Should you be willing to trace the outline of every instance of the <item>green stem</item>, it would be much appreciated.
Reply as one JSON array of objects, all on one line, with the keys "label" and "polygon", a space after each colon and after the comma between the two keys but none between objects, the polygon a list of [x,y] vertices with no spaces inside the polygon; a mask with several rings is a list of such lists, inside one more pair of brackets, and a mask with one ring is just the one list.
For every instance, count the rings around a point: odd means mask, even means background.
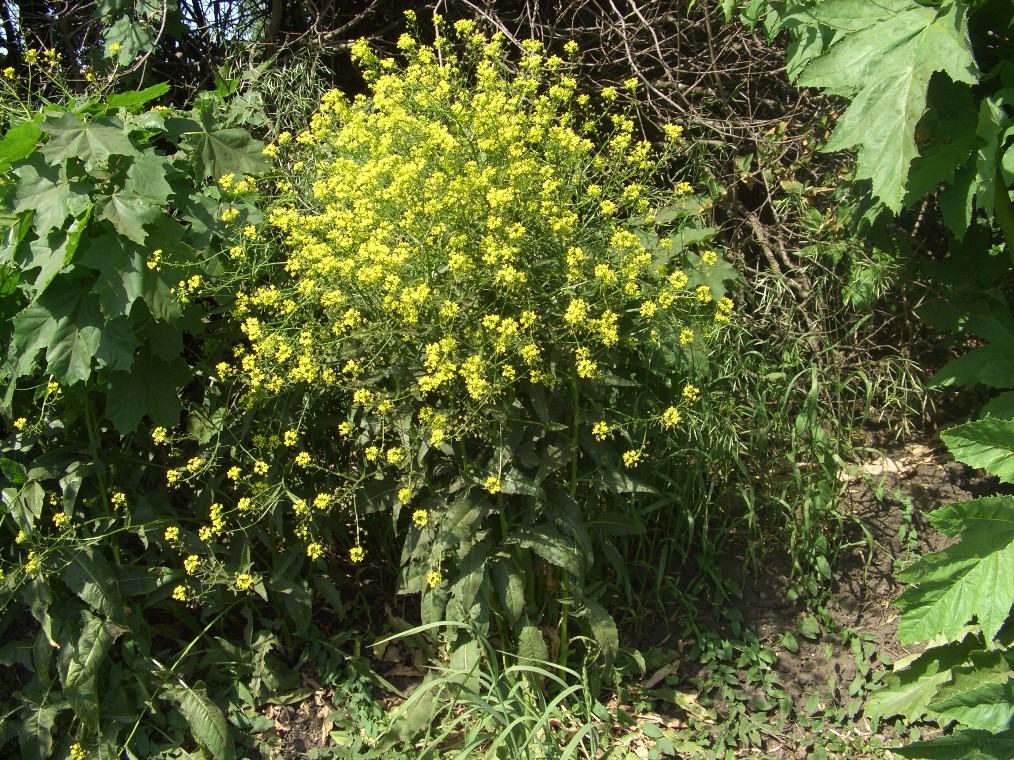
[{"label": "green stem", "polygon": [[1004,235],[1007,250],[1013,266],[1014,264],[1014,206],[1011,201],[1007,187],[1004,180],[1002,170],[998,161],[996,173],[996,187],[994,197],[994,213]]},{"label": "green stem", "polygon": [[[89,454],[94,463],[99,490],[99,497],[106,517],[113,518],[113,511],[108,498],[108,485],[106,480],[104,466],[99,457],[100,440],[99,439],[98,424],[90,397],[86,392],[84,403],[84,416],[88,437],[88,448]],[[119,567],[122,563],[118,547],[112,543],[112,549],[114,564]]]}]

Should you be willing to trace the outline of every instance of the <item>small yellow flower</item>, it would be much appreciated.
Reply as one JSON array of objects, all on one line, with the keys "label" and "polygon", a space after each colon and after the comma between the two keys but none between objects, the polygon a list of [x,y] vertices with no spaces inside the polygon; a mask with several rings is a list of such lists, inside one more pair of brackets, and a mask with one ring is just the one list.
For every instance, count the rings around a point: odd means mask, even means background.
[{"label": "small yellow flower", "polygon": [[414,494],[411,488],[407,487],[402,487],[398,492],[397,497],[399,501],[403,504],[408,504],[412,499]]},{"label": "small yellow flower", "polygon": [[180,480],[181,476],[180,471],[173,469],[171,469],[166,472],[166,480],[167,484],[171,487]]},{"label": "small yellow flower", "polygon": [[184,561],[184,566],[185,572],[189,575],[195,575],[201,564],[201,558],[197,555],[189,555]]},{"label": "small yellow flower", "polygon": [[200,470],[203,464],[203,460],[199,457],[196,456],[187,461],[187,469],[192,472],[196,472]]},{"label": "small yellow flower", "polygon": [[427,583],[430,588],[434,588],[439,585],[442,581],[442,574],[438,571],[430,571],[427,576]]},{"label": "small yellow flower", "polygon": [[483,487],[491,494],[496,494],[500,492],[502,485],[501,480],[499,477],[491,475],[484,480]]},{"label": "small yellow flower", "polygon": [[351,423],[346,421],[338,424],[338,433],[344,437],[351,435],[352,429]]},{"label": "small yellow flower", "polygon": [[241,475],[241,468],[238,466],[232,466],[227,472],[227,477],[230,479],[235,481],[239,479]]},{"label": "small yellow flower", "polygon": [[27,419],[24,417],[20,417],[13,422],[14,428],[19,431],[23,431],[27,426]]},{"label": "small yellow flower", "polygon": [[174,541],[178,540],[179,536],[179,528],[176,526],[170,526],[165,529],[164,535],[165,541]]},{"label": "small yellow flower", "polygon": [[252,503],[251,499],[247,497],[243,497],[238,500],[237,505],[237,509],[241,512],[245,512],[249,511],[252,507]]},{"label": "small yellow flower", "polygon": [[400,447],[392,447],[386,451],[386,458],[388,463],[396,465],[404,459],[406,455],[404,449]]},{"label": "small yellow flower", "polygon": [[110,501],[114,508],[121,509],[125,507],[127,503],[127,499],[125,494],[121,492],[114,492],[111,497]]},{"label": "small yellow flower", "polygon": [[187,601],[188,596],[186,587],[182,585],[177,585],[174,590],[172,594],[172,598],[177,601],[182,602]]},{"label": "small yellow flower", "polygon": [[70,752],[71,760],[86,760],[88,753],[82,746],[81,744],[76,742],[70,746]]},{"label": "small yellow flower", "polygon": [[294,459],[295,464],[301,468],[308,468],[311,462],[311,457],[309,453],[304,451],[297,454]]},{"label": "small yellow flower", "polygon": [[693,329],[688,328],[682,328],[679,339],[680,344],[685,346],[690,344],[694,342],[695,337]]},{"label": "small yellow flower", "polygon": [[283,435],[283,442],[285,446],[291,447],[295,446],[298,441],[298,433],[293,430],[287,430]]},{"label": "small yellow flower", "polygon": [[610,434],[610,426],[604,421],[599,421],[592,426],[592,434],[597,440],[602,441],[606,439]]},{"label": "small yellow flower", "polygon": [[682,395],[687,401],[694,402],[700,397],[700,390],[695,386],[691,384],[686,384],[683,389]]},{"label": "small yellow flower", "polygon": [[258,460],[254,463],[253,468],[254,474],[263,476],[268,473],[269,468],[266,462]]},{"label": "small yellow flower", "polygon": [[318,543],[315,542],[308,545],[306,551],[307,556],[312,560],[318,560],[323,554],[323,547]]},{"label": "small yellow flower", "polygon": [[15,538],[15,544],[24,544],[27,540],[28,536],[24,530],[19,530]]},{"label": "small yellow flower", "polygon": [[237,590],[244,591],[248,590],[254,584],[254,579],[249,573],[239,573],[234,580],[234,584]]},{"label": "small yellow flower", "polygon": [[372,462],[376,461],[380,455],[380,451],[379,447],[371,445],[364,450],[364,454],[367,461]]},{"label": "small yellow flower", "polygon": [[417,528],[421,529],[427,525],[428,521],[428,511],[421,509],[414,511],[411,519]]},{"label": "small yellow flower", "polygon": [[122,44],[118,43],[113,43],[108,46],[108,50],[109,54],[114,56],[121,52],[123,48]]},{"label": "small yellow flower", "polygon": [[68,525],[70,521],[70,516],[63,512],[60,512],[53,515],[52,521],[57,528],[61,529]]},{"label": "small yellow flower", "polygon": [[54,381],[49,381],[47,384],[47,394],[54,395],[60,393],[61,389],[60,384]]},{"label": "small yellow flower", "polygon": [[708,303],[713,300],[713,296],[710,287],[706,285],[701,285],[696,288],[695,292],[698,299],[701,303]]},{"label": "small yellow flower", "polygon": [[667,429],[670,429],[678,425],[682,418],[678,409],[674,407],[670,406],[662,413],[661,418],[663,426]]},{"label": "small yellow flower", "polygon": [[161,444],[165,442],[167,438],[167,432],[166,428],[162,427],[156,427],[152,432],[152,439],[155,444]]},{"label": "small yellow flower", "polygon": [[717,262],[718,258],[716,252],[712,250],[707,250],[702,253],[700,258],[703,265],[707,267],[713,267]]},{"label": "small yellow flower", "polygon": [[2,71],[4,78],[9,79],[14,79],[16,72],[13,67],[7,67]]},{"label": "small yellow flower", "polygon": [[355,564],[362,562],[365,557],[365,550],[359,546],[354,546],[349,551],[349,558],[352,563]]},{"label": "small yellow flower", "polygon": [[643,448],[629,450],[624,453],[622,458],[624,466],[629,468],[633,468],[639,465],[643,460],[644,452]]}]

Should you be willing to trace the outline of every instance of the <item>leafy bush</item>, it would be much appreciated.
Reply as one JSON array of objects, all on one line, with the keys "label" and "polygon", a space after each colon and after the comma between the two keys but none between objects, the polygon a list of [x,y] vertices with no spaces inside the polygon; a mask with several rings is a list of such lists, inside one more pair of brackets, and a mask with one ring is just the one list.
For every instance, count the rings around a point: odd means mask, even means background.
[{"label": "leafy bush", "polygon": [[[441,37],[433,48],[403,36],[406,67],[357,47],[374,95],[349,102],[337,93],[328,94],[306,133],[278,140],[287,173],[263,230],[250,232],[235,250],[235,276],[243,281],[232,311],[246,339],[216,372],[234,381],[239,403],[259,420],[249,449],[217,441],[202,465],[232,472],[231,502],[240,525],[271,520],[315,562],[328,555],[354,565],[369,557],[401,568],[400,592],[422,594],[422,621],[469,621],[534,657],[549,652],[539,624],[559,630],[558,657],[566,661],[572,618],[582,619],[607,664],[616,656],[616,629],[588,583],[596,555],[607,557],[615,574],[625,570],[608,537],[639,529],[624,512],[646,497],[657,511],[680,508],[664,495],[667,474],[646,465],[681,447],[692,430],[707,343],[733,310],[723,283],[732,273],[713,252],[690,253],[681,235],[693,213],[661,204],[651,180],[669,158],[633,138],[633,120],[621,114],[598,118],[588,96],[577,95],[565,62],[532,45],[517,74],[510,74],[497,41],[488,42],[467,23],[457,24],[461,52]],[[592,139],[604,128],[609,136],[598,149]]]}]

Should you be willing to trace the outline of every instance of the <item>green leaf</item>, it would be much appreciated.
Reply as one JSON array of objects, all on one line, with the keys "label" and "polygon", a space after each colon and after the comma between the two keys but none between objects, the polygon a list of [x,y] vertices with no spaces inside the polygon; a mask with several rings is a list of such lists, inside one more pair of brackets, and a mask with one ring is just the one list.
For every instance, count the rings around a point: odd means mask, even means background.
[{"label": "green leaf", "polygon": [[42,133],[36,120],[24,122],[7,131],[0,143],[0,168],[4,169],[8,166],[29,157],[36,149],[40,141]]},{"label": "green leaf", "polygon": [[898,575],[900,579],[913,585],[906,589],[897,602],[904,610],[899,621],[898,635],[903,644],[925,641],[942,634],[949,641],[975,616],[989,642],[994,638],[1008,617],[1014,598],[1014,497],[997,496],[950,504],[930,514],[929,519],[936,528],[949,535],[962,534],[961,542],[926,556]]},{"label": "green leaf", "polygon": [[940,436],[950,452],[956,459],[970,466],[983,469],[1008,483],[1014,482],[1014,420],[987,418],[953,427],[943,432]]},{"label": "green leaf", "polygon": [[42,149],[42,153],[50,163],[59,165],[68,159],[76,159],[88,164],[107,161],[111,155],[140,156],[139,152],[124,133],[122,127],[106,117],[86,122],[69,111],[60,111],[56,113],[49,113],[39,128],[50,135],[50,139]]},{"label": "green leaf", "polygon": [[1014,391],[1007,391],[990,400],[983,408],[982,413],[982,417],[992,417],[1007,420],[1014,420]]},{"label": "green leaf", "polygon": [[615,622],[603,606],[597,600],[585,598],[583,608],[576,614],[587,619],[592,635],[603,656],[607,670],[611,667],[619,650],[619,636]]},{"label": "green leaf", "polygon": [[[118,66],[123,67],[129,66],[140,52],[152,50],[153,42],[148,26],[125,15],[118,18],[107,30],[103,39],[104,47],[104,57],[108,59],[115,59]],[[114,53],[112,45],[121,46]]]},{"label": "green leaf", "polygon": [[1000,344],[989,344],[977,347],[950,361],[934,375],[930,382],[931,387],[961,386],[970,388],[979,385],[995,388],[1007,388],[1014,387],[1014,357],[1007,346]]},{"label": "green leaf", "polygon": [[157,154],[153,151],[147,150],[138,158],[133,161],[127,171],[126,180],[124,184],[124,191],[129,194],[150,200],[160,207],[167,203],[169,197],[172,192],[172,188],[166,179],[171,167],[164,157]]},{"label": "green leaf", "polygon": [[37,704],[28,700],[23,700],[22,707],[24,718],[21,724],[19,734],[19,741],[23,760],[45,760],[50,757],[53,746],[53,733],[59,708],[52,704]]},{"label": "green leaf", "polygon": [[87,380],[91,374],[91,365],[101,339],[102,323],[97,296],[81,282],[71,282],[57,281],[39,299],[39,304],[48,309],[56,323],[46,355],[48,372],[61,384],[68,385]]},{"label": "green leaf", "polygon": [[874,195],[895,212],[900,210],[910,164],[918,154],[914,131],[926,108],[927,91],[933,72],[944,71],[954,82],[977,83],[977,71],[970,46],[963,6],[952,0],[946,0],[937,7],[896,0],[874,4],[853,0],[828,0],[807,13],[812,19],[833,29],[845,29],[827,51],[810,61],[797,82],[802,86],[823,88],[829,93],[851,97],[852,101],[839,120],[825,150],[858,149],[856,178],[872,180]]},{"label": "green leaf", "polygon": [[903,747],[892,748],[893,752],[905,757],[914,758],[925,758],[929,760],[1010,760],[1014,755],[1014,732],[1009,730],[999,734],[993,734],[985,731],[961,730],[949,735],[941,736],[925,741],[915,742]]},{"label": "green leaf", "polygon": [[518,634],[518,649],[517,653],[520,659],[530,661],[522,664],[532,664],[532,661],[539,663],[549,660],[549,652],[542,633],[538,626],[531,624],[524,624]]},{"label": "green leaf", "polygon": [[83,547],[75,551],[70,562],[61,572],[61,577],[70,589],[95,612],[103,614],[112,621],[118,624],[125,622],[125,608],[113,568],[97,550],[91,547]]},{"label": "green leaf", "polygon": [[952,682],[940,690],[929,709],[941,716],[941,723],[951,720],[957,720],[963,727],[998,732],[1008,728],[1014,715],[1014,674],[1010,665],[999,651],[974,654],[971,666],[957,670]]},{"label": "green leaf", "polygon": [[525,606],[524,589],[524,582],[512,563],[509,559],[501,559],[493,565],[493,575],[496,589],[501,601],[502,610],[508,622],[512,627],[516,626],[521,618]]},{"label": "green leaf", "polygon": [[243,128],[219,128],[210,112],[206,111],[199,114],[202,123],[191,122],[192,126],[188,131],[183,133],[185,141],[193,147],[196,165],[196,176],[201,179],[211,177],[216,180],[227,174],[259,174],[267,170],[268,164],[263,154],[264,142],[255,139]]},{"label": "green leaf", "polygon": [[200,747],[217,760],[232,760],[235,756],[235,749],[224,714],[220,708],[208,698],[200,681],[194,689],[181,680],[176,684],[167,685],[160,695],[174,702],[187,722],[194,738]]},{"label": "green leaf", "polygon": [[130,111],[134,111],[140,106],[169,92],[170,88],[168,84],[164,83],[160,83],[139,91],[111,94],[106,99],[106,103],[109,108],[124,108]]},{"label": "green leaf", "polygon": [[99,697],[97,689],[98,675],[107,664],[106,657],[115,639],[112,630],[100,618],[83,611],[84,624],[76,641],[63,643],[58,662],[64,694],[78,718],[91,732],[99,729]]},{"label": "green leaf", "polygon": [[105,415],[122,435],[135,431],[145,414],[156,424],[170,426],[178,424],[182,406],[179,399],[179,391],[192,377],[191,371],[181,358],[168,363],[143,352],[135,358],[135,363],[130,372],[114,372],[110,375],[108,396]]},{"label": "green leaf", "polygon": [[69,217],[80,215],[91,203],[88,193],[88,186],[80,182],[67,180],[59,167],[48,165],[41,156],[35,154],[25,163],[12,170],[18,178],[13,195],[13,207],[15,212],[35,210],[34,224],[37,234],[44,238],[50,230],[62,228]]},{"label": "green leaf", "polygon": [[143,244],[147,235],[144,226],[156,220],[163,212],[161,206],[153,204],[150,200],[139,196],[127,191],[119,191],[111,195],[106,202],[101,205],[101,218],[109,220],[120,234],[139,244]]},{"label": "green leaf", "polygon": [[7,458],[0,458],[0,471],[9,483],[16,485],[23,485],[26,481],[26,473],[23,465]]},{"label": "green leaf", "polygon": [[874,721],[901,715],[909,724],[922,719],[941,687],[950,682],[953,676],[953,668],[965,662],[970,653],[981,644],[977,636],[966,635],[963,640],[929,648],[917,657],[905,669],[898,669],[884,678],[883,688],[869,695],[864,709],[867,716]]},{"label": "green leaf", "polygon": [[583,571],[583,565],[574,546],[567,542],[565,538],[550,526],[544,525],[534,529],[520,529],[513,532],[507,542],[530,549],[547,561],[556,566],[564,569],[576,576],[580,576]]}]

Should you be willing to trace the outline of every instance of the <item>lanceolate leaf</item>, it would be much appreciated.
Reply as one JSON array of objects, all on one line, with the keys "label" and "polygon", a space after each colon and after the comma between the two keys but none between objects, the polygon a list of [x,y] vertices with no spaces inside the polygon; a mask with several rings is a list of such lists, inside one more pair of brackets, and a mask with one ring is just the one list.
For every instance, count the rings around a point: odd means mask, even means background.
[{"label": "lanceolate leaf", "polygon": [[99,726],[99,698],[97,688],[98,675],[106,665],[106,656],[114,641],[113,629],[100,618],[87,612],[83,612],[83,624],[80,634],[75,641],[65,643],[61,648],[59,660],[63,690],[75,713],[90,730],[97,731]]},{"label": "lanceolate leaf", "polygon": [[70,589],[93,610],[104,615],[113,622],[122,623],[125,619],[125,609],[112,565],[98,552],[88,546],[75,551],[71,562],[63,569],[61,577]]},{"label": "lanceolate leaf", "polygon": [[961,533],[962,541],[943,550],[926,556],[898,576],[911,585],[896,602],[904,609],[899,622],[898,637],[904,644],[925,641],[940,635],[950,640],[975,616],[988,640],[992,640],[1008,618],[1014,599],[1014,497],[994,496],[949,505],[928,516],[936,528],[949,535]]},{"label": "lanceolate leaf", "polygon": [[1004,482],[1014,482],[1014,421],[994,418],[987,418],[953,427],[941,434],[941,438],[955,458],[970,466],[984,469],[1000,478]]},{"label": "lanceolate leaf", "polygon": [[926,108],[927,90],[933,72],[945,72],[954,82],[977,83],[977,71],[968,36],[963,7],[954,0],[945,0],[937,7],[898,0],[874,4],[857,0],[829,0],[816,6],[808,15],[828,28],[845,30],[828,50],[808,64],[797,82],[803,87],[818,87],[853,99],[839,120],[826,150],[858,149],[857,178],[872,180],[874,194],[894,211],[900,210],[909,166],[918,153],[914,131]]},{"label": "lanceolate leaf", "polygon": [[187,722],[198,745],[217,760],[232,760],[235,756],[235,748],[231,738],[225,717],[220,708],[208,698],[201,683],[194,689],[181,681],[166,687],[162,693],[164,697],[174,702]]},{"label": "lanceolate leaf", "polygon": [[904,757],[923,758],[930,760],[1010,760],[1014,755],[1014,731],[1007,731],[997,734],[979,730],[960,730],[951,734],[924,741],[916,742],[902,748],[892,748],[892,751]]},{"label": "lanceolate leaf", "polygon": [[140,91],[110,94],[106,99],[106,103],[109,108],[125,108],[128,110],[134,110],[138,107],[167,93],[170,88],[168,84],[164,83],[160,83]]}]

